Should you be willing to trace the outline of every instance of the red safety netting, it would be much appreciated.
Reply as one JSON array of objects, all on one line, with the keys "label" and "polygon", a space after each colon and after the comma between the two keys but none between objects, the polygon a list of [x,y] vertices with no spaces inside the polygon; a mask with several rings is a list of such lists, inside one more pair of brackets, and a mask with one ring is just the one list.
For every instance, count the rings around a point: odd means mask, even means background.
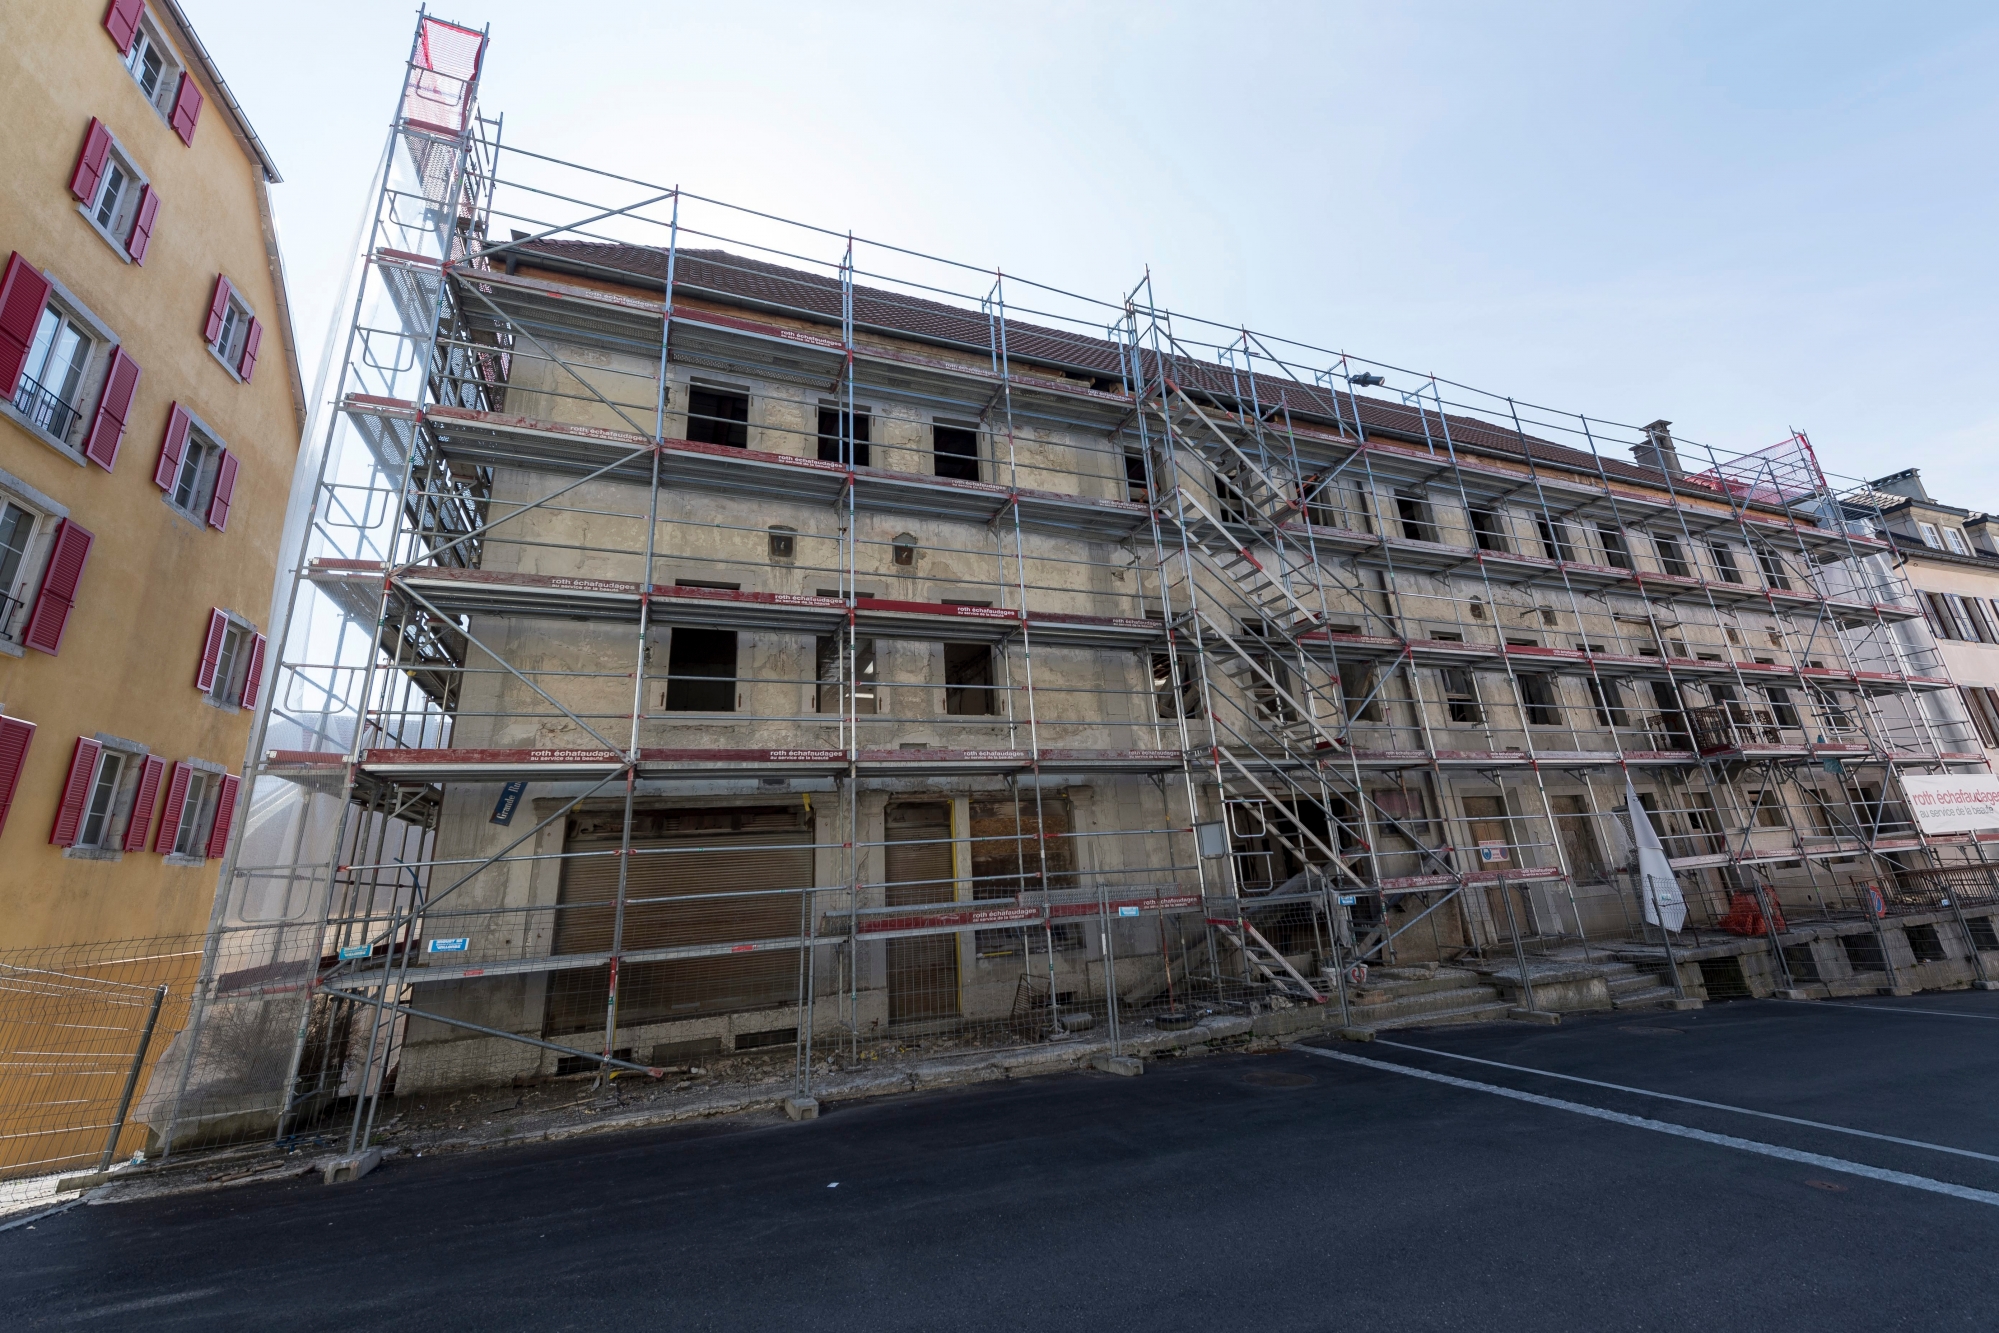
[{"label": "red safety netting", "polygon": [[470,116],[485,43],[484,33],[426,17],[421,22],[402,105],[403,122],[456,135],[464,132]]},{"label": "red safety netting", "polygon": [[1795,432],[1789,439],[1718,464],[1712,469],[1678,478],[1678,484],[1697,486],[1733,497],[1741,502],[1783,506],[1826,492],[1826,482],[1809,441],[1802,432]]}]

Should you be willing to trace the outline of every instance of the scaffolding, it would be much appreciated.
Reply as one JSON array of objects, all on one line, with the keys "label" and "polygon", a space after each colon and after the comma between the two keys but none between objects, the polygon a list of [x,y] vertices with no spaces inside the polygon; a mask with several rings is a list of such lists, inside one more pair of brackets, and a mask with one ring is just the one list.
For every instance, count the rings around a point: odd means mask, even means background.
[{"label": "scaffolding", "polygon": [[[1527,1009],[1549,961],[1637,961],[1681,988],[1676,949],[1749,938],[1790,986],[1799,920],[1880,923],[1898,910],[1954,913],[1977,968],[1999,887],[1978,836],[1924,834],[1899,794],[1901,773],[1984,770],[1986,761],[1863,490],[1828,481],[1803,433],[1742,453],[1551,408],[1167,309],[1150,275],[1104,301],[581,165],[509,143],[476,98],[487,34],[424,15],[411,50],[334,383],[308,438],[309,512],[239,834],[156,1131],[165,1142],[300,1131],[339,1110],[349,1143],[366,1142],[384,1091],[761,1058],[806,1097],[819,1076],[898,1053],[1128,1040],[1224,1013],[1364,1009],[1368,980],[1419,963],[1513,969]],[[1630,871],[1642,821],[1662,839],[1689,913],[1669,929]],[[284,1034],[284,1074],[259,1087],[215,1053],[248,1031]]]}]

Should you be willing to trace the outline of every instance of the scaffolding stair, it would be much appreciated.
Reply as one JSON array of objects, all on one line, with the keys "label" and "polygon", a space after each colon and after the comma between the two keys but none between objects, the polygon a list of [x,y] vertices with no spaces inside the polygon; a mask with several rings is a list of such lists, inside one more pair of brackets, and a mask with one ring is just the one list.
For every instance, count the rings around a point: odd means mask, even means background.
[{"label": "scaffolding stair", "polygon": [[1254,975],[1287,997],[1322,1004],[1327,1003],[1330,996],[1302,974],[1253,926],[1245,921],[1210,921],[1217,932],[1244,955]]}]

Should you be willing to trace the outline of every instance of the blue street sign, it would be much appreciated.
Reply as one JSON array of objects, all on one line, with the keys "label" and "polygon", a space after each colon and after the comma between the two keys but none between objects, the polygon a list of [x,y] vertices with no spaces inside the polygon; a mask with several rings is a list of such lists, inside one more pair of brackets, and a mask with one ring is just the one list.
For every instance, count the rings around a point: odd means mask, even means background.
[{"label": "blue street sign", "polygon": [[445,953],[466,952],[469,947],[469,937],[426,940],[426,953]]},{"label": "blue street sign", "polygon": [[1136,917],[1140,915],[1140,908],[1136,906],[1119,906],[1118,913],[1120,917]]},{"label": "blue street sign", "polygon": [[515,780],[505,784],[496,803],[489,822],[500,825],[509,825],[527,785],[526,780]]},{"label": "blue street sign", "polygon": [[364,959],[370,956],[372,951],[371,946],[364,944],[358,945],[342,946],[338,951],[339,960],[347,960]]}]

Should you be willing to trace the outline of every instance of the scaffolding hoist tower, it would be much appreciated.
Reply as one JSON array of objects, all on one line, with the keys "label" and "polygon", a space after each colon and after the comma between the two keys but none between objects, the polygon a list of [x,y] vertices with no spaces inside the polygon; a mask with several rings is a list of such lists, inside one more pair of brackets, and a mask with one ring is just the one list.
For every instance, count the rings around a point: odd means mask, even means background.
[{"label": "scaffolding hoist tower", "polygon": [[[1804,434],[1743,454],[1552,409],[1167,310],[1148,275],[1120,300],[1098,300],[569,163],[507,142],[476,100],[486,34],[422,16],[358,262],[351,322],[303,455],[305,512],[290,608],[182,1060],[166,1138],[252,1122],[286,1135],[350,1105],[349,1141],[365,1142],[381,1093],[583,1069],[647,1071],[745,1052],[790,1057],[800,1096],[827,1070],[895,1053],[1108,1039],[1296,1006],[1365,1017],[1383,977],[1420,962],[1510,973],[1526,1009],[1553,962],[1636,966],[1683,990],[1682,951],[1742,940],[1790,987],[1811,953],[1786,921],[1863,922],[1877,938],[1894,910],[1944,912],[1971,943],[1999,897],[1976,836],[1927,834],[1908,816],[1902,774],[1984,770],[1986,761],[1862,492],[1828,483]],[[1630,874],[1641,821],[1664,841],[1686,921]]]}]

